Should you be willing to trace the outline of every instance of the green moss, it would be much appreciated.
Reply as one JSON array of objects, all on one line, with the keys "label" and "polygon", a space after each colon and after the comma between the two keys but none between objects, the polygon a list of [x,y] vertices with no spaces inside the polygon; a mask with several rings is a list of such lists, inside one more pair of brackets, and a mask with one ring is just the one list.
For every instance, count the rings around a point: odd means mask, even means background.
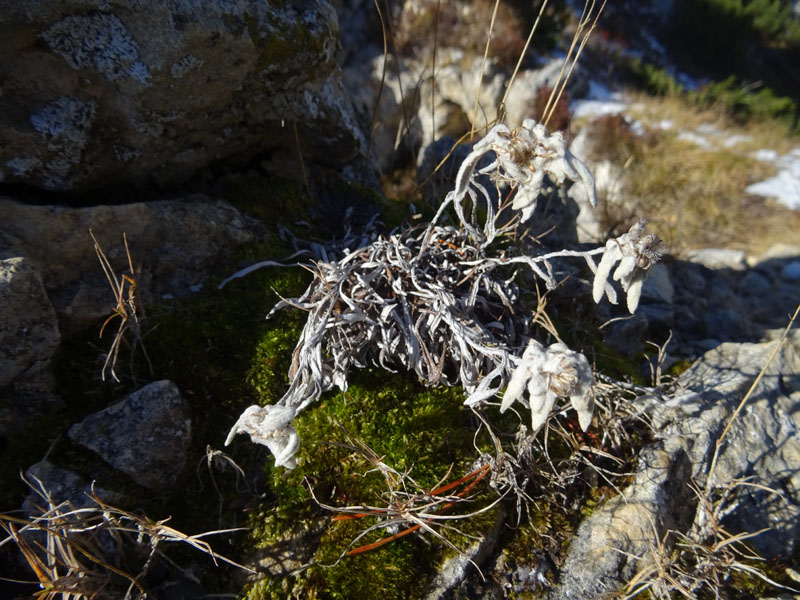
[{"label": "green moss", "polygon": [[[230,203],[240,210],[272,227],[276,224],[288,225],[299,219],[307,219],[309,212],[315,208],[316,202],[308,196],[301,186],[295,182],[277,177],[254,175],[235,179],[222,193]],[[271,249],[254,246],[246,250],[248,256]],[[257,259],[277,258],[277,255],[262,255]]]},{"label": "green moss", "polygon": [[[245,14],[244,20],[248,33],[259,53],[256,68],[257,72],[268,71],[271,75],[293,80],[303,74],[302,80],[313,80],[319,73],[330,70],[331,62],[323,62],[318,59],[325,55],[325,44],[328,33],[325,29],[316,30],[305,23],[299,18],[294,21],[281,21],[275,12],[267,12],[265,16],[269,19],[269,23],[260,23],[257,17]],[[297,70],[298,64],[307,67],[305,73]]]},{"label": "green moss", "polygon": [[[472,445],[476,425],[471,412],[463,406],[463,391],[453,388],[424,388],[404,374],[392,375],[376,371],[362,371],[352,375],[352,384],[346,394],[330,394],[297,417],[295,424],[303,441],[299,465],[293,472],[270,468],[274,500],[252,516],[249,526],[253,550],[269,548],[297,524],[319,517],[321,509],[313,500],[307,486],[311,486],[319,502],[335,506],[360,505],[387,507],[386,480],[362,454],[354,450],[355,439],[362,442],[386,463],[401,472],[408,472],[422,491],[434,489],[452,467],[447,481],[454,481],[470,470],[475,451]],[[331,598],[377,597],[386,598],[417,598],[437,563],[445,558],[441,544],[435,541],[429,545],[413,534],[357,556],[347,557],[331,569],[315,566],[301,573],[292,584],[294,590],[310,597]],[[334,563],[359,533],[376,522],[374,517],[328,522],[313,545],[314,559],[322,564]],[[269,578],[251,586],[246,596],[250,599],[280,597],[286,583]],[[481,532],[495,519],[495,512],[463,522],[464,534]],[[469,505],[469,511],[490,503],[493,496],[480,483],[475,490],[484,490]],[[358,541],[356,547],[369,544],[389,536],[385,531],[376,531]],[[448,532],[447,537],[456,543],[464,544],[465,540]]]}]

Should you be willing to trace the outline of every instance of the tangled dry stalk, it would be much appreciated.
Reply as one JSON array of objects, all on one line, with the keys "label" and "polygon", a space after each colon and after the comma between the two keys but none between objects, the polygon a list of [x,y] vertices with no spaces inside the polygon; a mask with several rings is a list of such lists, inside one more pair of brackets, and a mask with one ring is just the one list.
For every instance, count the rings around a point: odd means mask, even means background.
[{"label": "tangled dry stalk", "polygon": [[119,318],[119,323],[101,370],[101,377],[104,382],[109,374],[114,381],[119,382],[116,370],[120,349],[129,331],[133,339],[131,343],[129,374],[135,380],[134,360],[136,347],[141,348],[152,378],[153,367],[144,345],[143,325],[145,316],[142,304],[136,297],[137,283],[136,279],[142,268],[134,269],[127,237],[123,232],[123,239],[129,272],[118,277],[110,261],[91,230],[89,230],[96,254],[113,293],[116,304],[112,313],[101,326],[99,337],[102,337],[106,327],[114,318]]},{"label": "tangled dry stalk", "polygon": [[34,477],[31,482],[23,478],[40,502],[34,515],[20,517],[0,513],[0,528],[8,535],[0,541],[0,548],[7,543],[15,544],[36,576],[40,589],[34,596],[47,600],[78,600],[82,598],[121,598],[135,600],[152,597],[146,582],[147,575],[157,562],[172,564],[162,551],[163,544],[177,542],[185,544],[209,556],[215,564],[221,561],[248,571],[252,570],[214,552],[204,537],[238,531],[229,529],[189,535],[166,525],[167,520],[158,521],[106,504],[94,493],[87,498],[87,506],[77,507],[67,501],[57,502],[43,483]]}]

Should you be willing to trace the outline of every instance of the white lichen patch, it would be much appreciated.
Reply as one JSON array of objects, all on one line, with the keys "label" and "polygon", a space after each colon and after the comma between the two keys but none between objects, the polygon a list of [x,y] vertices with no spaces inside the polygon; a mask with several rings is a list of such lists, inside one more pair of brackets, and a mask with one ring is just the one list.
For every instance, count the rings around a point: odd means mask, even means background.
[{"label": "white lichen patch", "polygon": [[40,35],[50,48],[64,58],[73,69],[93,68],[112,81],[126,75],[144,85],[149,85],[151,77],[148,67],[140,61],[138,44],[119,18],[112,14],[100,13],[85,15],[72,15],[55,23]]},{"label": "white lichen patch", "polygon": [[15,157],[5,162],[5,164],[12,172],[14,176],[21,177],[25,176],[34,171],[42,166],[41,160],[35,157],[27,156],[21,156],[19,157]]},{"label": "white lichen patch", "polygon": [[[73,97],[64,96],[47,105],[29,117],[30,124],[45,140],[49,156],[41,158],[43,177],[46,187],[58,187],[74,165],[78,164],[88,140],[88,132],[96,114],[96,106],[93,100],[83,100]],[[24,163],[30,168],[35,164],[28,160]]]},{"label": "white lichen patch", "polygon": [[203,60],[193,55],[186,55],[171,65],[170,72],[173,79],[178,79],[184,76],[187,72],[198,69],[205,64]]}]

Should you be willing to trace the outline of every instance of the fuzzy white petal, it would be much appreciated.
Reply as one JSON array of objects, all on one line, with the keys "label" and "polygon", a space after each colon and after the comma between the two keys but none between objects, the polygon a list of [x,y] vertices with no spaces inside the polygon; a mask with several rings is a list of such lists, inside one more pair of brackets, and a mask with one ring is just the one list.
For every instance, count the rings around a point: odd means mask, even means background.
[{"label": "fuzzy white petal", "polygon": [[613,275],[613,279],[616,281],[620,281],[625,291],[630,284],[630,280],[636,268],[636,257],[629,254],[623,254],[619,264]]},{"label": "fuzzy white petal", "polygon": [[530,376],[527,366],[523,364],[518,367],[513,373],[501,403],[500,412],[503,413],[509,408],[511,404],[521,398],[527,381]]},{"label": "fuzzy white petal", "polygon": [[578,414],[578,419],[582,431],[586,431],[590,425],[593,417],[593,401],[587,396],[579,396],[571,397],[571,404]]},{"label": "fuzzy white petal", "polygon": [[546,421],[555,403],[557,395],[548,389],[545,393],[535,398],[531,397],[531,405],[532,431],[538,431]]},{"label": "fuzzy white petal", "polygon": [[566,151],[565,156],[567,163],[577,172],[578,178],[574,178],[573,180],[577,180],[579,178],[593,207],[597,207],[597,198],[595,181],[590,171],[586,165],[568,151]]},{"label": "fuzzy white petal", "polygon": [[606,248],[596,271],[593,283],[593,299],[597,304],[602,300],[605,290],[608,278],[614,265],[621,256],[621,252],[618,245],[613,239],[606,243]]},{"label": "fuzzy white petal", "polygon": [[626,300],[628,310],[632,314],[636,311],[640,299],[644,281],[646,277],[646,271],[642,271],[635,274],[629,286],[628,285]]}]

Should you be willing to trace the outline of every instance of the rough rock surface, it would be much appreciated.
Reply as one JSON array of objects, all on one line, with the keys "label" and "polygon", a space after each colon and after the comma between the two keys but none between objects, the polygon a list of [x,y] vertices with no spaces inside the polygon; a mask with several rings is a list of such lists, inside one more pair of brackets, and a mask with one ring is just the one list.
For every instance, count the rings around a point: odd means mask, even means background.
[{"label": "rough rock surface", "polygon": [[493,551],[506,521],[507,515],[505,511],[499,510],[493,526],[484,533],[480,539],[472,543],[462,554],[451,557],[442,564],[424,596],[425,600],[441,600],[454,596],[452,595],[474,597],[468,590],[462,589],[453,594],[455,588],[464,587],[462,584],[469,575],[475,576],[476,566],[482,564]]},{"label": "rough rock surface", "polygon": [[88,417],[70,428],[68,435],[75,442],[93,451],[109,464],[129,476],[138,484],[153,490],[163,492],[168,491],[177,481],[185,466],[191,433],[191,423],[188,406],[174,383],[166,380],[152,383],[140,389],[113,405]]},{"label": "rough rock surface", "polygon": [[[506,117],[505,122],[512,128],[521,126],[524,120],[531,117],[537,95],[542,89],[553,89],[562,72],[564,65],[564,57],[558,57],[543,59],[537,67],[522,70],[518,73],[513,85],[506,99]],[[579,98],[585,96],[589,89],[589,80],[586,71],[579,63],[572,69],[565,92],[567,98]]]},{"label": "rough rock surface", "polygon": [[[571,141],[569,148],[574,155],[587,164],[595,180],[596,192],[600,202],[614,205],[623,204],[626,192],[623,175],[624,171],[621,167],[604,158],[596,152],[596,137],[603,121],[598,119],[583,126]],[[593,243],[605,241],[605,232],[598,219],[598,210],[592,206],[583,186],[573,185],[569,191],[570,196],[575,200],[580,209],[576,224],[579,241]],[[629,127],[623,120],[620,126]]]},{"label": "rough rock surface", "polygon": [[53,308],[49,301],[39,273],[30,260],[20,257],[0,260],[0,388],[4,387],[27,369],[43,366],[49,361],[61,341]]},{"label": "rough rock surface", "polygon": [[385,64],[383,54],[374,55],[371,47],[357,57],[353,57],[354,62],[343,70],[344,82],[360,115],[365,129],[370,129],[369,150],[375,157],[379,171],[383,173],[390,172],[397,161],[417,151],[422,141],[422,129],[418,116],[420,100],[419,85],[413,64],[409,65],[399,57],[394,65]]},{"label": "rough rock surface", "polygon": [[58,317],[62,334],[70,334],[111,314],[116,305],[116,301],[98,261],[89,232],[93,231],[118,275],[130,271],[122,236],[126,232],[135,270],[141,265],[141,272],[135,275],[137,296],[146,303],[154,297],[187,294],[205,281],[217,260],[240,244],[258,239],[264,232],[264,226],[225,203],[198,194],[184,199],[120,205],[73,208],[58,206],[30,206],[0,196],[0,259],[23,256],[36,266]]},{"label": "rough rock surface", "polygon": [[[477,131],[496,122],[500,103],[512,74],[501,67],[490,56],[485,63],[482,55],[474,55],[454,46],[437,49],[435,68],[432,64],[430,51],[401,56],[395,55],[386,60],[379,45],[366,39],[364,12],[372,9],[357,0],[348,3],[341,0],[336,3],[342,23],[354,24],[342,36],[344,81],[366,130],[371,131],[370,146],[382,173],[414,157],[418,166],[427,161],[432,146],[448,136],[457,139],[469,130],[472,120]],[[520,70],[506,98],[506,123],[512,127],[519,126],[524,119],[532,116],[537,93],[544,87],[552,86],[563,66],[563,57],[545,61],[536,68]],[[580,69],[574,69],[567,92],[581,97],[588,88],[588,80]],[[431,9],[414,2],[406,2],[395,17],[401,21],[413,13]]]},{"label": "rough rock surface", "polygon": [[[757,344],[723,344],[709,352],[678,379],[675,395],[668,400],[656,399],[648,406],[660,440],[643,450],[633,483],[620,495],[597,509],[580,527],[561,572],[560,585],[549,594],[549,599],[595,598],[619,588],[645,564],[634,557],[646,557],[669,529],[686,533],[704,512],[697,510],[697,499],[689,485],[694,483],[700,490],[706,485],[716,442],[772,352],[776,342]],[[709,489],[723,490],[736,480],[744,479],[763,488],[742,486],[723,525],[733,533],[769,529],[749,541],[768,558],[793,555],[800,532],[800,424],[800,336],[795,335],[784,344],[725,437]]]},{"label": "rough rock surface", "polygon": [[692,250],[688,252],[688,257],[690,261],[703,265],[711,269],[729,268],[732,269],[744,269],[746,266],[746,256],[744,252],[740,250],[713,248],[705,248],[703,249]]},{"label": "rough rock surface", "polygon": [[[99,486],[94,486],[79,475],[69,470],[57,467],[45,459],[28,468],[25,472],[25,478],[37,489],[41,489],[35,480],[39,480],[56,503],[67,501],[77,508],[96,506],[89,496],[93,493],[103,501],[113,504],[120,501],[121,496],[117,493],[106,490]],[[33,493],[27,496],[22,506],[24,513],[28,515],[38,515],[42,513],[37,507],[47,508],[39,494]]]},{"label": "rough rock surface", "polygon": [[278,3],[245,0],[199,2],[161,0],[143,5],[139,0],[72,0],[62,2],[15,0],[4,3],[0,26],[3,32],[0,74],[3,84],[0,112],[4,117],[0,130],[0,180],[51,190],[81,190],[128,182],[140,184],[181,182],[210,162],[234,159],[240,163],[272,153],[275,168],[295,162],[300,145],[306,162],[340,168],[364,154],[364,138],[355,121],[351,103],[344,92],[336,59],[338,24],[334,9],[324,0]]},{"label": "rough rock surface", "polygon": [[710,268],[698,262],[666,257],[649,276],[644,287],[641,305],[634,316],[623,315],[617,307],[602,303],[597,309],[605,321],[622,315],[626,320],[614,321],[604,328],[606,342],[625,355],[632,357],[639,356],[646,340],[662,344],[671,336],[667,351],[671,358],[693,359],[724,342],[756,342],[762,340],[768,330],[784,326],[800,300],[800,280],[789,277],[786,272],[800,254],[776,255],[770,251],[759,257],[749,257],[746,262],[742,253],[721,254],[715,250],[695,254],[708,257],[729,257],[735,266]]}]

